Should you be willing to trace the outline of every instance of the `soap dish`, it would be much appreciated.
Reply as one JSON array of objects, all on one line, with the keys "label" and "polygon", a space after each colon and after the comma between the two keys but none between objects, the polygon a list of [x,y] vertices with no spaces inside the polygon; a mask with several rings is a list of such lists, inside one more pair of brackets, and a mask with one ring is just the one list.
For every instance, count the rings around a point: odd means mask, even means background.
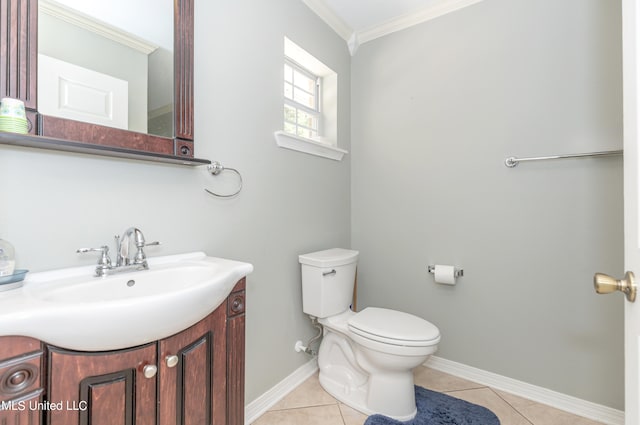
[{"label": "soap dish", "polygon": [[23,285],[23,281],[28,270],[23,269],[21,270],[15,270],[13,274],[5,276],[0,277],[0,292],[8,290],[17,288]]}]

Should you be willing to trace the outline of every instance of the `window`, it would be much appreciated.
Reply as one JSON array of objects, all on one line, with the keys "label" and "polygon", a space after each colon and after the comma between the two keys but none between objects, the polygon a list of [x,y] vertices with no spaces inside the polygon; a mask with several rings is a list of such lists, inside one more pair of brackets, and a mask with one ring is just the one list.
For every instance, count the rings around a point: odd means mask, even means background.
[{"label": "window", "polygon": [[347,151],[338,147],[337,127],[338,121],[338,77],[337,73],[288,38],[284,36],[284,61],[283,94],[283,104],[284,113],[283,130],[279,130],[274,133],[277,145],[283,148],[298,151],[339,161]]},{"label": "window", "polygon": [[321,113],[320,108],[321,78],[317,76],[288,58],[285,58],[284,69],[284,132],[311,139],[319,136]]}]

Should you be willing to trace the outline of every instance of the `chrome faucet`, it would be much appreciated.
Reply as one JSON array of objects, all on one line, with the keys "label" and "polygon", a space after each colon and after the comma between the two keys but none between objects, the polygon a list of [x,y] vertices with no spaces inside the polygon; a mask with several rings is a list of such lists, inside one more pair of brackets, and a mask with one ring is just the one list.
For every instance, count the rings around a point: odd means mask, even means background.
[{"label": "chrome faucet", "polygon": [[[160,242],[156,242],[146,243],[144,236],[138,228],[131,227],[126,230],[122,236],[115,236],[117,252],[115,266],[113,266],[108,254],[109,250],[108,246],[103,246],[99,248],[82,248],[77,250],[78,253],[92,252],[94,251],[101,252],[96,269],[96,276],[104,276],[120,272],[139,270],[146,270],[149,268],[144,249],[147,246],[160,245]],[[132,237],[137,249],[135,256],[131,259],[130,252]]]},{"label": "chrome faucet", "polygon": [[121,237],[115,235],[117,250],[116,267],[127,266],[132,265],[132,260],[129,254],[130,250],[131,238],[133,236],[137,250],[136,255],[133,260],[133,264],[137,264],[144,266],[144,268],[149,268],[146,260],[146,256],[143,249],[146,245],[144,237],[142,233],[138,228],[130,227],[124,233]]}]

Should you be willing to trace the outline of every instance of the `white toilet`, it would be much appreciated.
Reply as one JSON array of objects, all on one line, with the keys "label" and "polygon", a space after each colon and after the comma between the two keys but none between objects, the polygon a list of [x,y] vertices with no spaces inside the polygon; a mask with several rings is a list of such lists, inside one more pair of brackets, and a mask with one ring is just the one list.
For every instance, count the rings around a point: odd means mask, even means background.
[{"label": "white toilet", "polygon": [[358,251],[335,248],[298,256],[302,271],[303,311],[318,320],[325,330],[318,356],[320,383],[325,390],[345,404],[368,415],[378,413],[402,421],[410,420],[415,416],[416,410],[412,369],[425,362],[428,357],[436,351],[440,336],[438,327],[416,316],[388,309],[369,307],[357,313],[350,310],[354,285]]}]

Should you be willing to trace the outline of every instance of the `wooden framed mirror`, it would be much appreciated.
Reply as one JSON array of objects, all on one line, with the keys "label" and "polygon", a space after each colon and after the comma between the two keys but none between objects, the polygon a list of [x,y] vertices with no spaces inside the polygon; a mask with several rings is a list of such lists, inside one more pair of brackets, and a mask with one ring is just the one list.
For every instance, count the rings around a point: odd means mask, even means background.
[{"label": "wooden framed mirror", "polygon": [[210,162],[194,158],[193,119],[194,115],[193,100],[193,48],[194,0],[173,0],[173,135],[160,136],[122,128],[118,128],[40,113],[38,106],[38,0],[0,0],[0,98],[15,98],[24,101],[30,126],[29,135],[0,133],[0,143],[60,150],[172,162],[194,165]]}]

